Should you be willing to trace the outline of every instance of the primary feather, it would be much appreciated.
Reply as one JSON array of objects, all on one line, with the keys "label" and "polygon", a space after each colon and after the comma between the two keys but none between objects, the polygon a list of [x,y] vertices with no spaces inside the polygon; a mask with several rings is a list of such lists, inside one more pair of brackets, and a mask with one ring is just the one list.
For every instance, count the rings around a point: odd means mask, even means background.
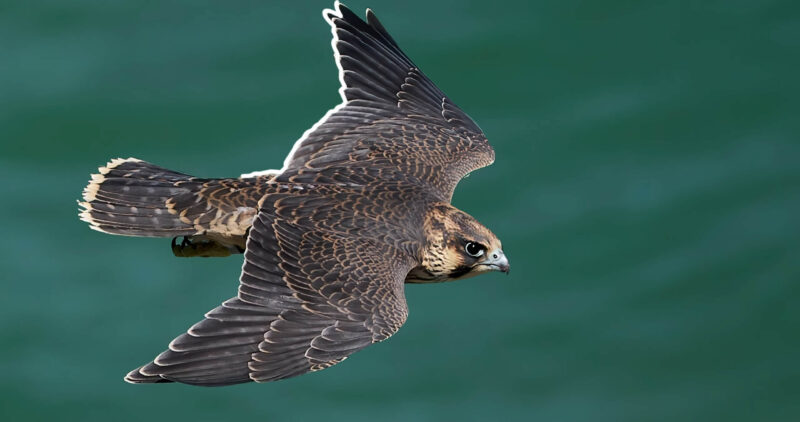
[{"label": "primary feather", "polygon": [[[247,174],[235,179],[200,179],[133,159],[112,161],[95,175],[84,192],[81,216],[92,228],[111,234],[170,237],[187,236],[243,246],[244,259],[237,296],[224,302],[169,344],[169,349],[125,377],[131,383],[179,382],[212,386],[254,381],[274,381],[330,367],[370,344],[384,340],[397,331],[409,315],[403,288],[406,282],[432,282],[452,280],[491,270],[508,271],[508,263],[494,234],[449,203],[457,183],[465,174],[494,162],[494,152],[479,127],[428,79],[401,49],[370,10],[365,22],[337,1],[335,9],[322,12],[332,29],[334,55],[340,74],[342,100],[296,142],[281,169]],[[486,248],[486,254],[467,256],[464,241]]]}]

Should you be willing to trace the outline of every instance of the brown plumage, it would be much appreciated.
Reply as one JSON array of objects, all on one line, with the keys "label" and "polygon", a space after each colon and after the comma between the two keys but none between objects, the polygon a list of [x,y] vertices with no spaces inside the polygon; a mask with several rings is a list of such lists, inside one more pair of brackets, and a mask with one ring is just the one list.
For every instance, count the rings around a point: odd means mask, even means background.
[{"label": "brown plumage", "polygon": [[81,216],[94,229],[111,234],[185,238],[179,243],[173,239],[173,252],[179,256],[222,256],[234,252],[245,252],[238,294],[206,314],[206,318],[169,343],[169,349],[125,377],[132,383],[179,382],[200,385],[225,385],[251,381],[272,381],[330,367],[370,344],[384,340],[398,330],[408,315],[403,284],[455,280],[490,271],[509,271],[499,240],[476,220],[449,204],[457,183],[467,173],[492,163],[495,155],[482,132],[466,114],[453,104],[405,55],[369,9],[366,23],[337,1],[335,9],[322,12],[332,28],[334,55],[340,71],[342,104],[331,110],[294,145],[281,170],[253,173],[237,179],[199,179],[134,159],[114,160],[95,174],[84,192]]},{"label": "brown plumage", "polygon": [[[90,224],[91,229],[111,234],[146,237],[170,237],[183,235],[195,240],[195,245],[201,244],[205,240],[214,241],[226,246],[222,251],[244,249],[246,234],[257,212],[258,202],[268,190],[268,182],[275,176],[267,175],[233,179],[202,179],[173,171],[133,158],[113,160],[99,169],[83,192],[84,201],[78,201],[81,208],[80,218]],[[175,254],[181,256],[178,249]]]}]

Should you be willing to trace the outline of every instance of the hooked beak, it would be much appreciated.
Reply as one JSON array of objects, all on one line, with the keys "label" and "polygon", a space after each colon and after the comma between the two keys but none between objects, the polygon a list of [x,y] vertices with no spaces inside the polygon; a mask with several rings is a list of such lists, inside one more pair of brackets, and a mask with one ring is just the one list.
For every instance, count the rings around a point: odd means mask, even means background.
[{"label": "hooked beak", "polygon": [[490,270],[503,272],[507,274],[510,272],[510,267],[509,262],[503,251],[499,249],[495,249],[487,254],[486,260],[481,264],[487,266]]}]

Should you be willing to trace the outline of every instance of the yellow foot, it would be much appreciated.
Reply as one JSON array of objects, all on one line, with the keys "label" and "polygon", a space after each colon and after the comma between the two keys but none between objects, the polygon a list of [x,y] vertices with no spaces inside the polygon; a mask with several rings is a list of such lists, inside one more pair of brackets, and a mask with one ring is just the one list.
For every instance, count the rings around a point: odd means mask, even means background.
[{"label": "yellow foot", "polygon": [[177,257],[226,257],[231,255],[231,251],[228,246],[202,236],[184,236],[182,241],[179,243],[176,242],[178,238],[176,237],[172,239],[172,252]]}]

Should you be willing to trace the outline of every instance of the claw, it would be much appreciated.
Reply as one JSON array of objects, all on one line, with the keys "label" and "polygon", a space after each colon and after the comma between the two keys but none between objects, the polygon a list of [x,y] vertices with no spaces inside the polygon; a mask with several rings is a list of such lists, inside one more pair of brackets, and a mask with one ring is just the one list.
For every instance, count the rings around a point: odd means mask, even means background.
[{"label": "claw", "polygon": [[172,239],[171,246],[173,254],[177,257],[224,257],[232,255],[230,249],[226,246],[213,240],[202,237],[198,238],[191,236],[184,236],[180,244],[177,243],[177,237]]},{"label": "claw", "polygon": [[176,242],[176,241],[178,237],[174,237],[171,242],[171,248],[173,253],[176,257],[180,257],[184,255],[182,255],[182,251],[183,243],[179,246]]}]

